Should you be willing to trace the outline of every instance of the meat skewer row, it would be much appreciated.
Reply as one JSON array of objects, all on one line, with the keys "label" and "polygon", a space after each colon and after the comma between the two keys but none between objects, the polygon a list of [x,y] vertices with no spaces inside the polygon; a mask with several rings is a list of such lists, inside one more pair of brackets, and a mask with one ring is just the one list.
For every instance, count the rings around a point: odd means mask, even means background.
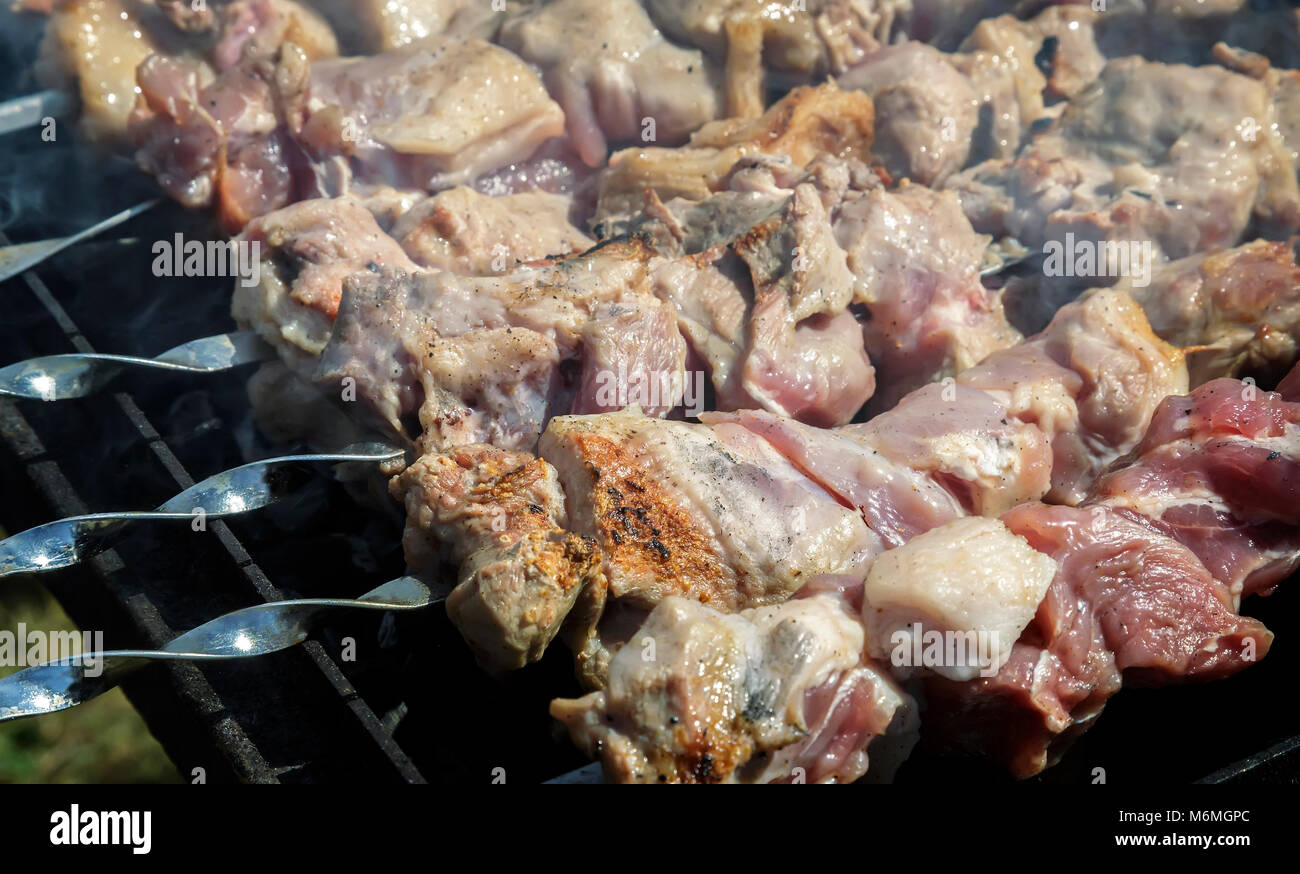
[{"label": "meat skewer row", "polygon": [[[761,407],[819,425],[845,424],[857,413],[876,385],[869,346],[893,376],[890,393],[960,370],[1020,338],[978,278],[985,240],[966,229],[954,201],[915,187],[892,195],[866,179],[853,188],[854,164],[826,159],[775,188],[774,173],[793,174],[792,168],[741,165],[745,188],[696,205],[658,204],[632,240],[615,240],[578,257],[521,266],[502,275],[475,277],[419,270],[413,262],[453,264],[444,247],[450,238],[463,261],[477,262],[489,241],[511,238],[480,217],[481,230],[457,228],[458,216],[483,199],[461,188],[437,196],[429,202],[431,225],[402,216],[393,230],[403,232],[400,248],[355,202],[309,200],[252,222],[243,238],[267,244],[259,287],[235,291],[236,318],[282,348],[290,365],[334,392],[349,377],[389,431],[424,433],[424,448],[478,441],[531,450],[546,418],[559,413],[618,408],[628,403],[627,382],[665,389],[642,406],[663,415],[677,405],[697,362],[706,363],[718,407]],[[592,396],[601,376],[618,378],[617,402]],[[582,235],[552,212],[560,245],[580,242]],[[468,373],[449,369],[452,357],[485,362]],[[581,363],[577,387],[566,384],[563,363]],[[848,307],[862,300],[870,318],[864,329]],[[696,252],[701,227],[712,228],[715,242]],[[939,234],[950,242],[919,256]],[[407,427],[404,418],[419,410],[421,427]],[[341,279],[356,270],[346,292]],[[466,440],[467,423],[478,430]]]},{"label": "meat skewer row", "polygon": [[[866,575],[812,579],[792,602],[730,615],[677,596],[663,600],[610,662],[607,685],[581,699],[554,701],[551,713],[567,725],[576,743],[603,764],[608,778],[621,782],[740,782],[853,780],[868,772],[886,778],[916,740],[916,704],[894,681],[903,680],[926,701],[920,734],[933,746],[996,758],[1022,778],[1047,768],[1094,718],[1123,681],[1146,685],[1225,678],[1266,655],[1273,636],[1260,622],[1237,614],[1241,595],[1268,592],[1300,564],[1300,404],[1236,380],[1220,379],[1162,403],[1141,444],[1103,473],[1079,508],[1027,502],[996,518],[963,518],[943,525],[877,557]],[[935,631],[994,642],[983,664],[955,661],[919,665],[904,657]],[[1300,383],[1299,366],[1281,388],[1292,393]]]},{"label": "meat skewer row", "polygon": [[[706,416],[712,425],[730,420],[761,435],[764,440],[742,447],[746,461],[768,467],[771,446],[790,458],[797,469],[789,479],[802,484],[793,494],[807,497],[806,479],[816,482],[812,494],[828,491],[837,498],[831,517],[845,504],[864,515],[875,537],[870,554],[952,518],[961,510],[990,514],[1047,493],[1050,500],[1076,504],[1098,471],[1137,441],[1160,399],[1187,389],[1180,356],[1150,335],[1139,311],[1125,294],[1102,290],[1064,309],[1043,336],[996,354],[949,385],[932,385],[869,424],[826,432],[762,413]],[[529,466],[537,482],[547,484],[547,496],[527,502],[548,511],[527,517],[544,531],[567,530],[565,503],[548,465],[533,466],[531,455],[493,455],[486,447],[447,451],[454,460],[433,472],[423,461],[405,478],[397,493],[428,477],[415,500],[405,494],[418,537],[461,544],[453,561],[474,554],[482,541],[457,530],[455,520],[438,522],[425,505],[442,495],[459,495],[461,478],[474,479],[480,456],[495,457],[497,474],[483,474],[488,483],[501,472]],[[736,541],[729,529],[746,530],[766,514],[762,506],[737,515],[746,523],[712,520],[701,539],[715,557],[699,568],[675,567],[683,591],[701,598],[723,598],[730,610],[743,606],[750,595],[725,595],[737,577],[728,569],[736,558],[753,554],[753,547]],[[505,654],[486,658],[490,664],[535,658],[554,635],[582,589],[572,584],[549,590],[546,575],[534,580],[556,606],[546,619],[522,632],[493,627],[531,609],[529,599],[495,598],[482,652],[495,648],[494,635],[506,636]],[[870,474],[878,483],[898,474],[859,466],[863,437],[874,449],[906,463],[935,454],[934,473],[942,485],[916,486],[916,473],[898,480],[912,491],[877,508],[871,479],[864,485],[854,478]],[[557,420],[543,440],[543,456],[562,471],[580,466],[563,460],[574,451],[570,445],[596,445],[575,426],[588,421],[611,429],[611,437],[640,419]],[[1000,421],[1030,424],[1051,462],[1020,467],[1031,487],[1000,478],[1022,462],[1006,449],[1020,451],[1032,444],[1012,433],[996,434]],[[616,598],[634,593],[651,603],[661,596],[653,569],[639,576],[629,571],[612,577]],[[795,552],[795,574],[774,589],[787,594],[797,588],[799,575],[841,571],[846,567]],[[972,439],[979,426],[955,436],[942,433],[950,421],[934,415],[935,408],[966,414],[995,436]],[[614,541],[623,534],[596,531],[596,523],[588,518],[580,530],[616,553],[634,548]],[[788,541],[788,508],[773,502],[772,542]],[[501,525],[514,517],[492,503],[495,486],[472,484],[488,490],[481,509]],[[681,466],[679,457],[648,455],[637,464],[647,472],[658,462],[664,470]],[[580,477],[574,485],[564,478],[569,507],[593,488]],[[695,431],[690,425],[664,425],[663,440],[678,441]],[[705,483],[727,497],[718,504],[730,508],[748,485],[727,490]],[[572,543],[566,548],[586,564],[591,546]],[[742,558],[743,578],[752,580],[770,572],[748,566]],[[688,497],[684,505],[707,508],[706,518],[717,515],[700,497]],[[1043,487],[1028,472],[1050,470],[1051,486]],[[1280,295],[1296,293],[1293,282],[1274,285]],[[759,598],[784,597],[750,583]],[[596,578],[588,568],[577,576],[585,586]],[[862,533],[852,526],[846,530],[850,543]],[[904,521],[917,513],[926,514],[918,525]],[[650,530],[672,530],[673,525],[651,523]],[[1238,260],[1241,269],[1253,269],[1253,260]],[[980,476],[994,480],[994,488],[981,485]],[[826,523],[815,530],[835,531],[836,524]],[[982,439],[991,439],[994,449],[980,448]],[[486,530],[488,541],[504,531]],[[724,450],[734,457],[738,446],[728,445]],[[645,578],[651,596],[639,592]],[[984,411],[990,398],[1001,406]],[[769,553],[771,546],[759,546],[757,554]],[[596,470],[606,466],[588,458]],[[623,527],[637,520],[618,520]],[[660,538],[659,548],[671,552]]]},{"label": "meat skewer row", "polygon": [[583,600],[566,630],[588,681],[598,684],[617,630],[593,635],[589,623],[608,593],[620,609],[609,611],[612,626],[622,609],[647,610],[669,595],[684,595],[729,611],[784,601],[814,575],[864,572],[876,555],[938,525],[973,513],[993,515],[1050,492],[1058,467],[1072,472],[1067,482],[1103,466],[1135,443],[1160,399],[1187,389],[1181,354],[1149,333],[1139,308],[1123,292],[1105,291],[1067,307],[1040,337],[990,357],[969,379],[926,385],[868,424],[821,430],[766,412],[710,413],[701,425],[648,418],[636,410],[552,419],[539,444],[538,456],[484,445],[462,446],[424,456],[393,482],[391,491],[407,504],[407,558],[414,567],[429,566],[438,544],[447,544],[462,573],[447,608],[483,664],[493,671],[517,667],[537,657]]}]

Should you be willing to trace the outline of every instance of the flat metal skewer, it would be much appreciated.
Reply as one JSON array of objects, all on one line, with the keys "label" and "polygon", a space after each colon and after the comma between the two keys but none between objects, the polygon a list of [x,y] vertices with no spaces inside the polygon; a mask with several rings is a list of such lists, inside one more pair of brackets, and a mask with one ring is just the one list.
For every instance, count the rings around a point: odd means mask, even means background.
[{"label": "flat metal skewer", "polygon": [[46,117],[60,117],[71,113],[75,106],[75,102],[67,93],[54,89],[50,89],[0,103],[0,135],[9,133],[40,124]]},{"label": "flat metal skewer", "polygon": [[250,463],[212,476],[190,487],[158,507],[156,511],[100,513],[65,518],[31,528],[0,541],[0,579],[18,574],[43,572],[71,566],[107,548],[106,537],[128,523],[149,520],[192,521],[202,513],[204,518],[219,518],[263,508],[280,500],[292,491],[281,473],[288,467],[306,463],[381,462],[403,458],[404,450],[379,443],[353,444],[337,453],[283,456]]},{"label": "flat metal skewer", "polygon": [[304,642],[314,621],[324,611],[342,609],[397,611],[420,610],[434,602],[428,586],[413,577],[401,577],[379,586],[356,599],[302,599],[266,603],[225,614],[175,638],[159,650],[121,650],[87,653],[25,669],[0,679],[0,722],[45,714],[71,708],[114,688],[129,674],[152,662],[177,660],[206,661],[252,658],[286,649]]},{"label": "flat metal skewer", "polygon": [[241,331],[198,339],[178,346],[153,358],[94,353],[72,353],[38,357],[0,368],[0,396],[7,396],[52,401],[83,397],[97,391],[124,368],[135,367],[195,373],[210,373],[274,358],[276,352],[253,332]]},{"label": "flat metal skewer", "polygon": [[20,274],[67,248],[132,219],[161,202],[158,197],[135,205],[103,220],[71,236],[11,245],[0,249],[0,282]]},{"label": "flat metal skewer", "polygon": [[571,785],[576,784],[604,784],[603,768],[599,762],[594,762],[546,781],[545,784]]}]

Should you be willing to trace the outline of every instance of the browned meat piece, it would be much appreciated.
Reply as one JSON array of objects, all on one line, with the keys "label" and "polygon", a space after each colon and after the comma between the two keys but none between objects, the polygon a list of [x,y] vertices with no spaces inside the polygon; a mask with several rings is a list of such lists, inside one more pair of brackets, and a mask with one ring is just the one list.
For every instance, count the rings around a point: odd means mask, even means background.
[{"label": "browned meat piece", "polygon": [[723,186],[723,180],[743,156],[762,154],[788,157],[795,167],[805,167],[818,155],[865,156],[871,144],[873,111],[867,95],[840,90],[830,83],[816,87],[798,88],[770,107],[761,118],[750,120],[731,119],[708,124],[692,136],[688,146],[676,148],[634,148],[615,153],[601,180],[597,220],[639,213],[644,205],[644,192],[651,189],[664,203],[678,197],[700,201]]},{"label": "browned meat piece", "polygon": [[338,311],[344,280],[357,272],[385,270],[419,271],[394,240],[382,232],[369,211],[351,198],[306,200],[252,220],[237,239],[259,245],[261,257],[259,283],[253,287],[237,284],[232,302],[232,314],[241,327],[253,329],[279,350],[283,359],[298,373],[309,378],[328,340]]},{"label": "browned meat piece", "polygon": [[432,564],[432,552],[442,545],[450,551],[446,557],[461,568],[458,584],[447,600],[448,613],[473,649],[480,664],[491,672],[515,669],[537,659],[561,629],[581,597],[592,603],[578,613],[598,612],[604,597],[605,582],[601,572],[600,553],[592,541],[564,530],[565,504],[553,468],[534,456],[483,446],[464,446],[449,454],[425,456],[392,481],[391,493],[407,506],[407,526],[404,542],[409,561],[425,568]]},{"label": "browned meat piece", "polygon": [[637,0],[548,0],[502,26],[501,44],[542,69],[547,86],[564,109],[569,137],[588,166],[602,166],[607,158],[607,142],[661,142],[669,145],[682,142],[688,135],[723,113],[717,70],[701,51],[681,48],[665,40]]},{"label": "browned meat piece", "polygon": [[487,275],[515,269],[519,264],[578,253],[590,248],[595,243],[569,221],[573,198],[546,192],[528,192],[491,197],[460,185],[414,204],[393,222],[391,233],[411,258],[420,265],[464,274]]},{"label": "browned meat piece", "polygon": [[553,420],[540,440],[539,453],[556,468],[570,505],[570,530],[593,538],[603,550],[611,595],[650,608],[669,595],[684,595],[727,611],[784,601],[811,576],[822,573],[860,573],[878,548],[878,539],[868,530],[858,512],[843,505],[808,478],[766,442],[746,429],[725,423],[713,428],[647,418],[634,411],[592,416],[566,416]]},{"label": "browned meat piece", "polygon": [[[185,50],[184,40],[155,6],[131,0],[68,0],[59,4],[49,20],[36,69],[37,77],[45,87],[57,87],[72,91],[79,97],[81,113],[80,129],[87,138],[117,148],[128,146],[127,121],[140,91],[136,79],[136,68],[153,53],[162,51],[181,55]],[[196,59],[196,76],[205,82],[213,76],[210,69]]]},{"label": "browned meat piece", "polygon": [[[1268,91],[1261,83],[1218,67],[1183,67],[1127,58],[1109,62],[1096,82],[1073,98],[1049,132],[1037,137],[1016,159],[988,161],[948,180],[977,230],[1014,236],[1035,248],[1051,241],[1074,260],[1081,246],[1095,252],[1105,243],[1152,241],[1153,259],[1176,258],[1236,243],[1253,216],[1284,228],[1300,225],[1294,173],[1270,122],[1273,111]],[[1105,276],[1111,268],[1092,267],[1088,273]],[[1244,132],[1251,118],[1260,126]],[[1206,167],[1216,168],[1207,180]]]},{"label": "browned meat piece", "polygon": [[671,597],[657,607],[633,639],[611,660],[608,687],[580,699],[553,701],[550,712],[565,724],[577,745],[602,762],[608,779],[621,783],[852,782],[869,770],[886,780],[914,743],[917,723],[915,702],[863,656],[864,634],[855,612],[839,595],[827,593],[728,616],[689,600]]},{"label": "browned meat piece", "polygon": [[512,53],[478,39],[445,38],[421,43],[421,48],[361,58],[340,59],[313,64],[311,80],[311,117],[302,136],[315,153],[350,155],[358,181],[429,190],[467,181],[483,173],[528,159],[542,142],[563,133],[564,115],[532,70]]},{"label": "browned meat piece", "polygon": [[1300,355],[1300,269],[1295,262],[1295,253],[1289,244],[1259,240],[1238,247],[1195,256],[1165,264],[1153,272],[1150,284],[1139,288],[1130,282],[1120,284],[1141,304],[1154,331],[1166,341],[1185,348],[1191,383],[1194,387],[1217,377],[1251,374],[1271,384],[1277,376],[1288,371]]}]

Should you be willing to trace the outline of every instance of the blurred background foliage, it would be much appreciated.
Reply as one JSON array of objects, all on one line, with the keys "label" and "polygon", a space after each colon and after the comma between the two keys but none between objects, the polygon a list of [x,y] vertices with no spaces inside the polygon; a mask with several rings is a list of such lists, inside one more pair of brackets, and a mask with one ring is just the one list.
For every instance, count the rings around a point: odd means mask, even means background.
[{"label": "blurred background foliage", "polygon": [[[77,708],[37,718],[0,724],[0,784],[31,783],[181,783],[180,775],[122,691],[117,689]],[[32,580],[7,581],[0,591],[0,630],[15,632],[20,621],[30,630],[55,631],[77,630],[74,624],[44,587]],[[18,671],[20,667],[0,666],[0,677]]]}]

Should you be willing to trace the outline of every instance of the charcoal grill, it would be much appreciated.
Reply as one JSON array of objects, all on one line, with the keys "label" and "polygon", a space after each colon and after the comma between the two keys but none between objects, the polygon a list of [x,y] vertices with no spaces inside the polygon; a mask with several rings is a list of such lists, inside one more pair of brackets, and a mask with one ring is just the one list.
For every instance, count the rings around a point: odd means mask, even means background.
[{"label": "charcoal grill", "polygon": [[[400,617],[340,616],[295,649],[243,663],[153,665],[125,682],[125,691],[186,779],[255,782],[476,783],[545,781],[586,764],[546,715],[550,697],[579,693],[567,654],[558,646],[538,664],[498,682],[482,673],[439,607]],[[41,577],[80,627],[104,631],[108,648],[152,648],[221,613],[260,602],[295,597],[351,597],[403,573],[400,514],[365,509],[328,476],[306,474],[295,497],[264,512],[209,523],[205,532],[155,526],[133,531],[88,563]],[[252,425],[242,371],[203,377],[124,373],[107,393],[56,404],[0,399],[0,524],[12,533],[65,515],[152,506],[205,475],[293,448],[266,444]],[[1279,634],[1265,662],[1224,683],[1159,690],[1127,689],[1111,701],[1101,719],[1040,782],[1095,783],[1102,768],[1107,783],[1300,782],[1300,733],[1284,701],[1297,668],[1300,626],[1295,585],[1283,585],[1276,596],[1245,605]],[[191,339],[235,329],[229,315],[230,279],[153,277],[150,246],[180,231],[189,239],[213,238],[206,219],[167,204],[0,287],[0,363],[78,350],[150,355]],[[150,194],[134,171],[74,146],[70,128],[54,143],[42,142],[36,129],[0,138],[0,194],[10,202],[0,213],[0,244],[69,233]],[[989,765],[934,757],[922,750],[900,771],[899,782],[933,784],[1008,780]],[[26,69],[32,42],[0,43],[0,68]],[[0,100],[31,89],[22,81],[0,83]],[[345,638],[355,640],[356,660],[343,659]]]}]

